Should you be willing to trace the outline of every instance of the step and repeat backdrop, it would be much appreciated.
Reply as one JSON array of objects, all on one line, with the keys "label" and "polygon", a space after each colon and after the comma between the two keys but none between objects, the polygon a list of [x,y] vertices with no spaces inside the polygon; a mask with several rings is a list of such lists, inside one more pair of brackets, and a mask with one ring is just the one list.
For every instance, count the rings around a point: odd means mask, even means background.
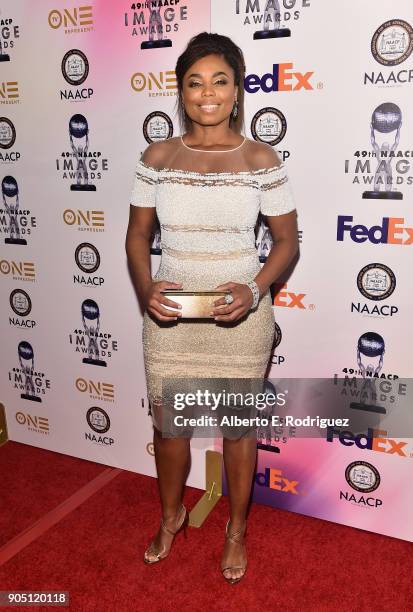
[{"label": "step and repeat backdrop", "polygon": [[[413,80],[413,19],[408,0],[391,5],[383,0],[350,3],[339,0],[163,0],[140,2],[97,0],[81,3],[71,0],[2,0],[0,6],[0,266],[2,335],[0,400],[5,404],[10,439],[150,475],[155,475],[141,343],[142,316],[129,276],[124,245],[136,161],[149,143],[177,135],[175,62],[192,35],[205,30],[228,35],[244,50],[247,72],[245,82],[246,136],[275,147],[288,168],[298,209],[300,258],[293,270],[273,287],[275,341],[269,377],[346,378],[374,378],[383,401],[397,402],[406,392],[401,380],[411,374],[410,346],[413,338],[409,317],[412,305],[411,257],[413,240],[412,189],[413,118],[409,111]],[[326,430],[325,439],[297,439],[292,431],[279,427],[272,439],[261,444],[254,493],[255,501],[413,541],[411,510],[412,439],[393,439],[384,428],[376,439],[371,428],[362,431]],[[195,439],[189,485],[204,487],[204,456],[214,441]],[[272,239],[263,218],[257,223],[257,249],[264,264]],[[159,264],[161,252],[160,232],[154,231],[152,250],[153,273]]]}]

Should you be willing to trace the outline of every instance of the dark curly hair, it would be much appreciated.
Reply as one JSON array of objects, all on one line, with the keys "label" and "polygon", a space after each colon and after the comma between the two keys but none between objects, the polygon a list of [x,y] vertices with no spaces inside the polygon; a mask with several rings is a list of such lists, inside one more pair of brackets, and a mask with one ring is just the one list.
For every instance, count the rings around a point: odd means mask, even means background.
[{"label": "dark curly hair", "polygon": [[235,85],[238,86],[238,114],[235,120],[231,112],[229,125],[235,132],[240,133],[244,126],[244,88],[245,66],[244,56],[242,51],[229,37],[215,33],[211,33],[204,31],[191,38],[186,48],[178,58],[175,70],[177,79],[178,95],[177,101],[179,122],[182,131],[188,131],[191,127],[192,121],[185,111],[182,95],[183,85],[183,79],[186,72],[195,62],[204,57],[211,54],[222,56],[234,72],[234,77]]}]

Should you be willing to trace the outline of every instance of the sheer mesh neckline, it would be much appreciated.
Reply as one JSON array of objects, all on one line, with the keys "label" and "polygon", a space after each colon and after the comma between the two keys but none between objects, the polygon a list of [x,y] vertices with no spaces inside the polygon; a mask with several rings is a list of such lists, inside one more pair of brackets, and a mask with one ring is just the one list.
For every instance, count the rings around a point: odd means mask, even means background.
[{"label": "sheer mesh neckline", "polygon": [[144,167],[155,172],[175,172],[187,174],[191,174],[199,176],[221,176],[226,175],[245,176],[250,175],[254,176],[268,173],[272,172],[276,170],[280,170],[284,167],[284,163],[281,161],[280,165],[274,166],[267,168],[262,168],[254,170],[239,171],[235,171],[211,172],[203,173],[195,171],[176,168],[156,168],[147,164],[141,160],[137,161]]}]

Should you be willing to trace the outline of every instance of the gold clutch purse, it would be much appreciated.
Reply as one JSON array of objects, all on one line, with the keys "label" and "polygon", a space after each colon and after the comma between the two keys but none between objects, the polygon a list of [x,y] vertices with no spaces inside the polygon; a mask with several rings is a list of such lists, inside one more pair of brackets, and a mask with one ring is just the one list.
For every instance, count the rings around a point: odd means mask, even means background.
[{"label": "gold clutch purse", "polygon": [[181,318],[214,318],[210,313],[215,307],[213,302],[220,297],[232,292],[229,290],[222,291],[206,290],[188,291],[172,289],[165,289],[160,291],[161,293],[172,300],[182,305],[182,310],[178,310],[170,306],[165,305],[163,306],[169,310],[176,311],[182,313]]}]

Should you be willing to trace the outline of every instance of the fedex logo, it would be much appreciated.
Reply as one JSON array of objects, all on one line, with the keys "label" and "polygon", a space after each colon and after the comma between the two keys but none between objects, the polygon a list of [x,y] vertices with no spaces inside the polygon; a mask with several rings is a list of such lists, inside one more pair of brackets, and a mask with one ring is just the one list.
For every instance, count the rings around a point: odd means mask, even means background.
[{"label": "fedex logo", "polygon": [[407,442],[393,439],[387,438],[387,431],[383,430],[376,430],[368,428],[367,433],[361,433],[356,435],[352,432],[348,430],[343,430],[333,427],[327,427],[327,433],[326,440],[332,443],[335,437],[339,440],[342,445],[347,446],[356,446],[360,449],[367,449],[384,453],[397,455],[403,457],[412,456],[410,451],[406,450]]},{"label": "fedex logo", "polygon": [[339,215],[337,223],[337,241],[344,241],[345,233],[349,233],[351,240],[357,243],[360,243],[368,241],[374,244],[392,244],[409,245],[413,243],[413,228],[404,226],[404,218],[388,217],[383,217],[381,225],[374,225],[369,228],[361,224],[353,225],[353,216],[347,216]]},{"label": "fedex logo", "polygon": [[273,305],[275,306],[293,308],[305,309],[305,304],[304,306],[303,300],[306,295],[305,293],[295,293],[287,290],[287,284],[281,283],[274,283],[274,290]]},{"label": "fedex logo", "polygon": [[310,78],[315,73],[311,71],[304,73],[292,71],[293,63],[283,63],[281,64],[273,64],[273,69],[272,73],[266,73],[261,76],[253,73],[246,76],[244,80],[244,89],[249,93],[255,93],[261,90],[265,93],[280,91],[297,91],[302,89],[307,90],[313,90],[313,86],[310,82]]},{"label": "fedex logo", "polygon": [[282,470],[270,468],[265,468],[265,472],[257,473],[255,477],[255,481],[257,485],[266,487],[283,492],[297,495],[300,493],[297,491],[298,481],[288,479],[282,475]]}]

